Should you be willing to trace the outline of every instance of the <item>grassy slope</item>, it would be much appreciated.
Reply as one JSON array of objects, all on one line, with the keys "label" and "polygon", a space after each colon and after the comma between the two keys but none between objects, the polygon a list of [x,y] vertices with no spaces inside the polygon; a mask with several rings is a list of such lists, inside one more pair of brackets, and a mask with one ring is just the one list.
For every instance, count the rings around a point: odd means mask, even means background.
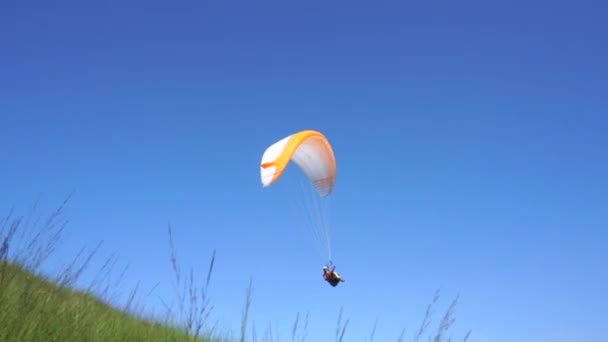
[{"label": "grassy slope", "polygon": [[190,340],[183,331],[173,328],[131,317],[121,311],[107,305],[94,296],[61,287],[14,264],[4,263],[0,266],[0,340],[5,341],[163,341],[186,341]]}]

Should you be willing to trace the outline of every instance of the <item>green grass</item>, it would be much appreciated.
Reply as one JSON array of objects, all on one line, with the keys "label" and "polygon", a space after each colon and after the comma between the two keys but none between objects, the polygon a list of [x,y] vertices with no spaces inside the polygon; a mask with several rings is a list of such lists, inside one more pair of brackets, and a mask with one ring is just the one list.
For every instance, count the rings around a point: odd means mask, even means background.
[{"label": "green grass", "polygon": [[[212,278],[215,255],[214,250],[204,281],[199,285],[192,267],[186,273],[179,264],[171,227],[167,227],[169,245],[168,262],[174,273],[175,305],[165,305],[166,313],[162,319],[146,317],[144,307],[147,296],[142,299],[138,296],[140,291],[139,285],[130,292],[125,304],[121,308],[110,300],[113,286],[123,290],[119,284],[110,282],[109,275],[116,260],[113,256],[107,259],[88,287],[76,286],[95,256],[101,245],[86,254],[83,248],[69,264],[52,276],[41,272],[42,267],[57,249],[68,221],[62,215],[69,198],[46,218],[36,215],[37,204],[27,215],[14,217],[12,210],[0,224],[0,341],[215,341],[276,341],[284,339],[274,335],[270,322],[262,335],[258,337],[254,320],[250,323],[249,310],[252,304],[253,280],[250,280],[245,296],[240,329],[236,338],[231,331],[218,334],[218,321],[210,328],[209,321],[214,308],[206,291]],[[439,295],[437,291],[413,339],[439,342],[452,340],[448,333],[454,322],[454,313],[458,298],[454,299],[440,320],[435,331],[430,334],[430,323]],[[340,309],[334,333],[328,332],[328,341],[373,341],[377,324],[376,320],[369,336],[348,336],[349,321]],[[308,313],[302,322],[298,312],[291,333],[291,341],[305,341],[308,331]],[[396,337],[395,341],[404,341],[405,329],[401,335]],[[464,340],[471,336],[469,331]]]},{"label": "green grass", "polygon": [[3,262],[1,267],[2,281],[0,285],[0,340],[5,341],[163,341],[189,341],[188,336],[182,330],[136,318],[108,305],[92,295],[71,290],[60,286],[39,276],[32,274],[18,265]]}]

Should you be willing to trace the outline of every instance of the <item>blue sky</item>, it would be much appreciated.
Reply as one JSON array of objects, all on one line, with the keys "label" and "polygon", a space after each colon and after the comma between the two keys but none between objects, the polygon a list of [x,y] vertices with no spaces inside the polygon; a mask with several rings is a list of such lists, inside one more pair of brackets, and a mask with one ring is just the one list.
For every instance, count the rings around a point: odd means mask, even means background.
[{"label": "blue sky", "polygon": [[[210,291],[221,328],[237,333],[250,275],[255,289],[251,315],[260,334],[270,321],[275,332],[287,339],[296,313],[310,311],[310,340],[331,339],[340,306],[350,320],[346,340],[365,340],[378,317],[377,340],[395,340],[403,328],[412,337],[436,288],[443,292],[433,326],[457,292],[460,296],[453,333],[459,338],[472,328],[471,341],[606,341],[606,320],[608,193],[607,44],[606,4],[578,2],[481,2],[430,4],[335,2],[177,2],[173,5],[145,2],[53,3],[32,1],[1,5],[0,16],[0,154],[2,158],[0,210],[25,212],[39,194],[48,211],[74,190],[69,209],[69,235],[48,268],[59,265],[81,248],[102,241],[105,255],[115,252],[129,268],[122,292],[128,292],[139,280],[147,290],[160,282],[148,304],[151,310],[163,311],[159,298],[171,299],[173,279],[168,257],[167,226],[171,222],[182,263],[194,266],[203,280],[213,248],[218,253]],[[334,260],[347,282],[333,290],[323,281],[311,234],[297,224],[303,216],[288,204],[300,194],[294,168],[275,188],[261,189],[258,166],[265,147],[289,134],[309,127],[324,132],[333,144],[338,163],[338,176],[331,209]]]}]

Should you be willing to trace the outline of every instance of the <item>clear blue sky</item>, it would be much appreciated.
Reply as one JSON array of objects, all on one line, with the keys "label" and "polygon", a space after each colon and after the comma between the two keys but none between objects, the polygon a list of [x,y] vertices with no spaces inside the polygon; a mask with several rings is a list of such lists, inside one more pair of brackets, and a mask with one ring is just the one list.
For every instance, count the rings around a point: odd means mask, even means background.
[{"label": "clear blue sky", "polygon": [[[128,292],[140,279],[145,290],[160,282],[149,302],[150,309],[163,310],[158,297],[170,299],[173,279],[168,257],[166,225],[172,223],[182,263],[195,266],[202,280],[213,249],[217,249],[216,267],[210,290],[221,327],[237,333],[249,278],[253,275],[254,291],[251,316],[260,334],[268,323],[286,339],[296,313],[310,311],[310,340],[331,340],[340,306],[350,320],[347,341],[363,341],[378,317],[377,340],[394,341],[404,327],[408,338],[414,333],[436,288],[443,293],[433,327],[451,298],[461,293],[453,334],[460,339],[468,329],[474,330],[470,341],[606,341],[608,189],[608,58],[606,4],[520,1],[418,4],[402,2],[244,2],[222,1],[159,3],[151,2],[3,2],[0,10],[0,105],[0,210],[24,212],[39,194],[48,211],[74,190],[69,212],[69,235],[53,262],[61,263],[83,246],[92,247],[102,239],[104,256],[116,251],[122,264],[130,265],[123,291]],[[296,224],[300,218],[286,200],[299,192],[294,171],[274,188],[262,189],[259,178],[260,158],[266,146],[295,131],[310,128],[324,132],[333,144],[338,162],[338,177],[331,207],[334,259],[347,282],[335,289],[323,282],[311,235]]]}]

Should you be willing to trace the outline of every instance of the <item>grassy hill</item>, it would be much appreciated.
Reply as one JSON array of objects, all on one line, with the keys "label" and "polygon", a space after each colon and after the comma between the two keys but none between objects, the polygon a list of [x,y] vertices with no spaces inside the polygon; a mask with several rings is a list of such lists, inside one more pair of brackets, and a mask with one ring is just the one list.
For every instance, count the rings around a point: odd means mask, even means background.
[{"label": "grassy hill", "polygon": [[[157,323],[135,318],[103,302],[94,296],[62,287],[40,276],[36,275],[13,263],[3,262],[0,268],[0,341],[191,341],[184,331]],[[205,337],[199,341],[211,341]]]}]

